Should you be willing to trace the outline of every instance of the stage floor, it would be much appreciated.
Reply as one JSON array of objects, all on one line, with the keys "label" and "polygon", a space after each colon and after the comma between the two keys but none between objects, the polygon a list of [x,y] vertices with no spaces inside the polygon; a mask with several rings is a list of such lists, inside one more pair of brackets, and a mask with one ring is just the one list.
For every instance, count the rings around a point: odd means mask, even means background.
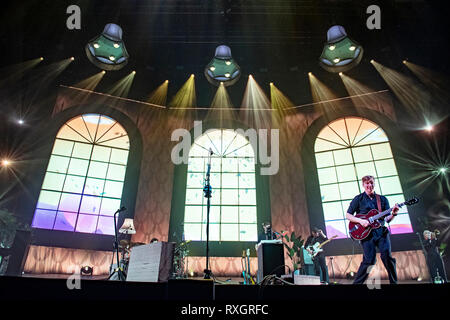
[{"label": "stage floor", "polygon": [[[245,316],[245,319],[276,319],[282,316],[301,315],[309,309],[320,310],[320,315],[347,314],[347,308],[350,304],[352,312],[369,309],[373,306],[383,306],[383,310],[399,308],[410,312],[431,306],[443,306],[448,300],[449,284],[433,284],[421,282],[403,282],[397,285],[390,285],[383,281],[377,285],[351,285],[349,280],[337,280],[339,284],[321,285],[240,285],[241,278],[219,279],[220,283],[211,280],[195,279],[171,280],[161,283],[106,281],[104,276],[83,276],[77,281],[67,275],[25,275],[20,277],[0,276],[0,300],[5,305],[5,301],[23,302],[27,306],[33,303],[63,306],[65,302],[72,302],[81,306],[103,303],[119,308],[141,302],[140,306],[132,310],[140,309],[164,312],[164,319],[238,319]],[[197,312],[211,312],[215,310],[215,315],[200,314]]]}]

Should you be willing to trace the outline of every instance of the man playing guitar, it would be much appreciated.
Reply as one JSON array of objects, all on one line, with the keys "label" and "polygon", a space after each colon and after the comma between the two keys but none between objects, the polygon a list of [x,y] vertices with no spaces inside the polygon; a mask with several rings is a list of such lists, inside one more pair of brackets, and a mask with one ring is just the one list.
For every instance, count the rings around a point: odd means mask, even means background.
[{"label": "man playing guitar", "polygon": [[[390,283],[395,285],[397,282],[396,263],[395,259],[391,256],[391,244],[388,230],[384,225],[385,221],[390,222],[396,216],[399,209],[397,203],[393,208],[391,214],[381,221],[382,227],[372,230],[370,234],[360,242],[363,248],[363,260],[355,277],[354,284],[360,284],[364,283],[368,276],[368,267],[375,265],[376,259],[376,246],[380,251],[381,259],[387,271]],[[386,197],[374,193],[375,180],[373,176],[365,176],[361,179],[365,191],[354,198],[351,202],[346,214],[347,219],[351,222],[359,224],[365,228],[369,225],[369,221],[361,218],[355,217],[354,214],[367,214],[371,209],[376,209],[380,211],[389,209],[389,203]]]},{"label": "man playing guitar", "polygon": [[[321,284],[328,284],[329,280],[328,270],[327,270],[325,258],[323,251],[317,253],[313,259],[314,269],[316,276],[321,276]],[[318,242],[321,243],[325,242],[328,239],[321,229],[314,227],[312,230],[311,234],[308,238],[304,244],[304,248],[308,251],[311,256],[313,256],[313,251],[308,246],[313,245]],[[321,273],[322,270],[322,275]]]}]

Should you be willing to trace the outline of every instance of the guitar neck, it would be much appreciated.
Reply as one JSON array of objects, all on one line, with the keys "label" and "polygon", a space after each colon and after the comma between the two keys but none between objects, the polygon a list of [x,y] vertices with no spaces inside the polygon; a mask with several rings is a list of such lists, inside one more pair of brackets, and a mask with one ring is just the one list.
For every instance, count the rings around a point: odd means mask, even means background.
[{"label": "guitar neck", "polygon": [[[392,211],[393,208],[390,208],[386,210],[381,212],[376,215],[375,214],[372,218],[375,220],[377,220],[384,217],[385,216],[389,215]],[[406,203],[400,203],[402,204],[398,204],[398,206],[399,208],[403,206]]]}]

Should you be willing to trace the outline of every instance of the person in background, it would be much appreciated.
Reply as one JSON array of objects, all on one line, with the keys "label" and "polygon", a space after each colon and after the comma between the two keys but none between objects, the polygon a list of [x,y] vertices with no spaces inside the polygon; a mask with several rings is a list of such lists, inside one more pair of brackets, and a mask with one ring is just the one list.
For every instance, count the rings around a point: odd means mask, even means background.
[{"label": "person in background", "polygon": [[[324,251],[321,251],[313,258],[314,268],[316,276],[321,276],[321,284],[328,284],[329,280],[328,270],[326,264],[325,254]],[[317,243],[322,243],[328,239],[321,229],[314,227],[312,230],[311,234],[308,238],[304,244],[304,248],[307,250],[310,255],[313,255],[313,251],[309,247]]]}]

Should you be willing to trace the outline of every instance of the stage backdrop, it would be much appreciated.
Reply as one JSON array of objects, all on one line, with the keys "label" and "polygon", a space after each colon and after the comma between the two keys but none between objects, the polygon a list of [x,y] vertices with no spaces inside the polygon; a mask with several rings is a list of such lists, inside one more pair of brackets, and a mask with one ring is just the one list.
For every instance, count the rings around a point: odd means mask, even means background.
[{"label": "stage backdrop", "polygon": [[[169,229],[174,179],[174,165],[171,159],[171,151],[177,142],[171,141],[171,134],[176,129],[183,128],[191,131],[195,120],[224,120],[224,113],[212,110],[203,113],[193,110],[174,110],[146,105],[126,99],[121,99],[84,91],[69,87],[61,87],[54,108],[53,117],[61,120],[65,112],[71,108],[85,106],[86,113],[94,110],[99,114],[103,108],[118,110],[135,125],[142,138],[142,155],[134,212],[129,213],[134,219],[137,233],[130,240],[134,242],[149,243],[153,237],[166,242],[169,238]],[[341,110],[346,110],[346,114],[374,114],[395,122],[393,107],[388,95],[384,94],[379,98],[362,101],[343,100],[328,113],[328,104],[324,103],[304,108],[285,111],[275,116],[269,111],[250,112],[251,116],[229,112],[225,120],[239,121],[253,129],[267,128],[280,129],[280,164],[278,173],[269,177],[269,185],[270,211],[272,227],[275,231],[292,231],[306,239],[310,231],[310,216],[318,214],[309,212],[305,187],[306,176],[312,173],[304,173],[301,153],[303,138],[310,127],[317,119],[327,117],[334,120]],[[70,273],[84,264],[93,265],[95,274],[108,273],[110,261],[108,251],[93,251],[77,248],[77,243],[73,243],[73,250],[49,246],[43,247],[37,242],[30,250],[24,271],[30,273]],[[409,279],[416,277],[421,272],[416,269],[412,270],[412,265],[422,266],[423,262],[418,252],[405,251],[395,253],[400,278]],[[242,273],[241,259],[237,253],[234,257],[211,257],[211,269],[216,276],[238,276]],[[204,267],[204,257],[188,257],[188,269],[201,274]],[[336,277],[346,269],[348,258],[341,256],[333,260]],[[257,267],[256,258],[251,258],[251,269],[256,273]],[[352,267],[361,260],[356,255],[352,261]],[[31,221],[33,213],[28,213]],[[286,264],[291,264],[287,257]]]}]

